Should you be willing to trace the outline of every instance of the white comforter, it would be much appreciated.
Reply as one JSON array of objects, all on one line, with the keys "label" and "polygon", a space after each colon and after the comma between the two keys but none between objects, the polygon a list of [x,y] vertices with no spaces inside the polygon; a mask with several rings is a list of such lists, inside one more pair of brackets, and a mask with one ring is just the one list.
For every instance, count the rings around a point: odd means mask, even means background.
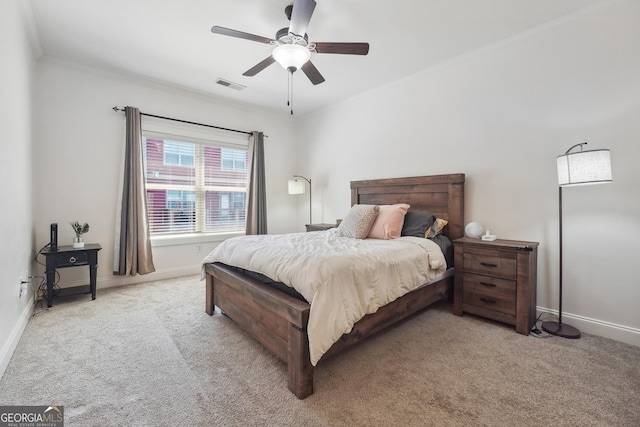
[{"label": "white comforter", "polygon": [[203,263],[219,262],[257,272],[294,288],[310,303],[308,330],[311,363],[315,366],[325,352],[344,334],[350,332],[354,324],[366,314],[373,313],[379,308],[440,275],[446,271],[446,261],[439,246],[428,239],[413,237],[403,237],[391,240],[366,239],[362,240],[338,236],[335,229],[325,231],[272,235],[242,236],[226,240],[204,258]]}]

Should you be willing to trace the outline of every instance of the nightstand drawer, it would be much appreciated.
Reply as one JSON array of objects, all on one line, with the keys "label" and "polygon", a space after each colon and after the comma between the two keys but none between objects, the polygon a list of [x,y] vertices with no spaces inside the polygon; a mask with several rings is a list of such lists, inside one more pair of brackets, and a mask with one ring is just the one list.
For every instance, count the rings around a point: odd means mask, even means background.
[{"label": "nightstand drawer", "polygon": [[63,267],[78,266],[87,265],[89,261],[87,252],[78,251],[77,253],[64,253],[56,254],[56,266],[59,268]]},{"label": "nightstand drawer", "polygon": [[517,285],[516,287],[517,281],[488,276],[480,275],[469,273],[464,275],[463,280],[463,286],[465,290],[475,293],[514,299],[515,300]]},{"label": "nightstand drawer", "polygon": [[463,269],[466,271],[470,271],[509,278],[516,279],[517,273],[517,265],[515,257],[514,258],[502,257],[490,254],[486,254],[482,251],[467,250],[464,254],[463,259]]},{"label": "nightstand drawer", "polygon": [[484,293],[478,293],[465,289],[463,295],[463,304],[466,306],[470,305],[479,307],[490,310],[495,312],[499,312],[514,316],[515,316],[516,312],[515,296],[513,297],[507,297]]}]

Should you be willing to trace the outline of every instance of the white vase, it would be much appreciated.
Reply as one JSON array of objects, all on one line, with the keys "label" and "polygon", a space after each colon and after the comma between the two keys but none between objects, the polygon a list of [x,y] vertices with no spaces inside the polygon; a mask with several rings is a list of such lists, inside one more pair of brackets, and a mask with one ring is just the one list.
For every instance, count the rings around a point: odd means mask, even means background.
[{"label": "white vase", "polygon": [[73,238],[73,247],[76,248],[83,248],[84,246],[84,242],[82,237],[79,237],[77,236]]}]

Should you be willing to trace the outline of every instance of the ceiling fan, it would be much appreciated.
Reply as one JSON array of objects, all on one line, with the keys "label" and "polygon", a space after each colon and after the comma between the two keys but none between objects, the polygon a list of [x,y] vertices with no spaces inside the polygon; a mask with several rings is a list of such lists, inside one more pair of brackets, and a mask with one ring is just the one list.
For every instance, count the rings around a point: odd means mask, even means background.
[{"label": "ceiling fan", "polygon": [[289,27],[278,30],[274,39],[269,38],[218,26],[213,26],[211,30],[213,34],[219,34],[272,45],[275,47],[271,55],[243,73],[244,76],[254,76],[275,62],[279,63],[288,71],[290,76],[300,68],[314,85],[322,83],[325,79],[310,60],[311,52],[333,54],[367,55],[369,50],[369,43],[319,42],[309,42],[306,31],[316,5],[316,0],[294,0],[293,4],[285,7],[285,14],[290,21]]}]

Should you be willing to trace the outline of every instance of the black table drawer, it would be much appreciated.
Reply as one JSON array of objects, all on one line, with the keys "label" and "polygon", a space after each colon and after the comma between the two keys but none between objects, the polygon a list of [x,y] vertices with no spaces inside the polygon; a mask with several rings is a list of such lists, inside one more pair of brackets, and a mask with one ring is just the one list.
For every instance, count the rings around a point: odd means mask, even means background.
[{"label": "black table drawer", "polygon": [[56,255],[56,265],[58,268],[63,267],[77,266],[86,265],[89,263],[89,253],[85,252],[78,251],[77,253],[61,253]]}]

